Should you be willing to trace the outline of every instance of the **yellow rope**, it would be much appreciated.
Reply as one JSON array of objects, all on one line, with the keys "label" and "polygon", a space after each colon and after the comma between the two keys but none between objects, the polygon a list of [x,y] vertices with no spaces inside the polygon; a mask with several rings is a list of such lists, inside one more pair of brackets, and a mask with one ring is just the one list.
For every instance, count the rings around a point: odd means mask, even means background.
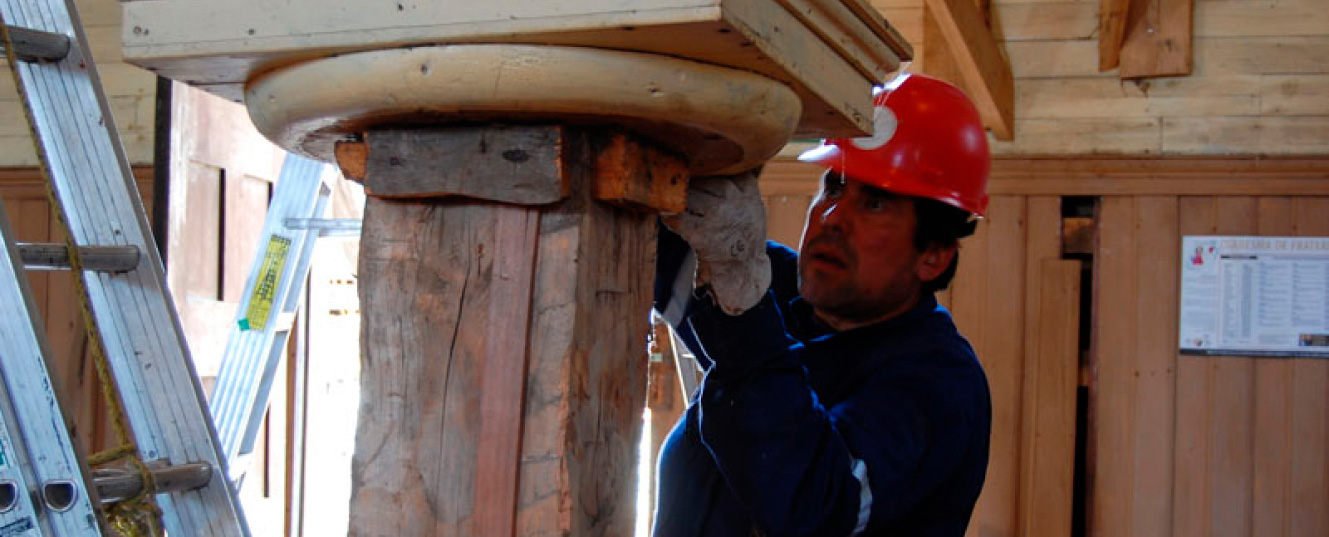
[{"label": "yellow rope", "polygon": [[[104,509],[107,520],[113,529],[125,537],[154,536],[164,535],[160,522],[161,511],[152,500],[151,491],[156,489],[153,476],[139,456],[128,426],[122,399],[112,376],[105,352],[101,334],[90,310],[87,290],[82,277],[74,277],[74,281],[86,330],[90,337],[91,349],[101,389],[110,415],[118,446],[89,458],[89,465],[93,466],[119,460],[128,460],[140,475],[144,486],[135,496]],[[16,53],[2,13],[0,13],[0,37],[4,44],[5,53],[15,84],[23,98],[25,112],[32,134],[32,142],[39,157],[40,167],[46,186],[46,193],[51,206],[58,208],[57,215],[69,256],[72,274],[83,275],[81,258],[71,236],[64,211],[53,190],[47,155],[39,140],[37,127],[27,97],[27,91],[19,74]]]}]

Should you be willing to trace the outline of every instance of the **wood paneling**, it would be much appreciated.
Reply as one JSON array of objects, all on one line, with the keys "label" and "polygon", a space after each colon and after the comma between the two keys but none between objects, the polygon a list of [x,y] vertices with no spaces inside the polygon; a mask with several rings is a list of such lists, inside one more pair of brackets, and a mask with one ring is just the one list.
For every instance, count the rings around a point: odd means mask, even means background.
[{"label": "wood paneling", "polygon": [[1025,347],[1023,369],[1019,515],[1020,534],[1035,537],[1065,536],[1070,532],[1073,507],[1073,484],[1076,429],[1076,390],[1079,373],[1080,262],[1060,260],[1061,202],[1060,197],[1039,196],[1027,198],[1024,343]]},{"label": "wood paneling", "polygon": [[[1325,487],[1325,395],[1329,387],[1323,360],[1179,355],[1176,351],[1177,253],[1181,236],[1205,234],[1252,235],[1301,235],[1302,204],[1326,208],[1325,197],[1233,196],[1116,196],[1103,199],[1097,252],[1091,423],[1090,535],[1319,535],[1291,527],[1299,512],[1313,529],[1322,530],[1323,511],[1310,505],[1324,505]],[[1296,497],[1298,478],[1306,485],[1307,497]],[[1299,452],[1310,471],[1300,471],[1294,458]],[[1312,368],[1308,382],[1299,379],[1299,368]],[[1322,212],[1313,225],[1325,228]],[[1301,426],[1295,423],[1298,415],[1309,416]]]},{"label": "wood paneling", "polygon": [[[1323,507],[1329,504],[1329,360],[1300,359],[1293,361],[1291,389],[1288,393],[1290,457],[1288,502],[1285,513],[1287,517],[1288,535],[1329,535],[1329,511]],[[1329,197],[1293,199],[1295,218],[1293,235],[1327,237],[1329,233]]]}]

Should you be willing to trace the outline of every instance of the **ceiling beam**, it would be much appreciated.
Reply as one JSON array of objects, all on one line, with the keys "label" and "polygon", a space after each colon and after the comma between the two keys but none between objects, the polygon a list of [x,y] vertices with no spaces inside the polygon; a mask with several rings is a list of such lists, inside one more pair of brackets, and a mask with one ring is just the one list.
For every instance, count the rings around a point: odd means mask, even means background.
[{"label": "ceiling beam", "polygon": [[1119,66],[1122,45],[1124,41],[1130,4],[1130,0],[1100,0],[1099,35],[1099,71],[1108,71]]},{"label": "ceiling beam", "polygon": [[985,125],[997,139],[1007,141],[1013,139],[1014,91],[1011,70],[981,12],[972,0],[925,0],[925,11],[929,12],[944,37],[959,74],[958,85],[966,91],[977,107]]}]

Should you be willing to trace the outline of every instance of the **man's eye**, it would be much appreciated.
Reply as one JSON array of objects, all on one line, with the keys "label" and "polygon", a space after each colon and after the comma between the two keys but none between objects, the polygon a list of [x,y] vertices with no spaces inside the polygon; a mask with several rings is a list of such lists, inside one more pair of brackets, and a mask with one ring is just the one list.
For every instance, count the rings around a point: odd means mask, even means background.
[{"label": "man's eye", "polygon": [[826,196],[831,196],[838,195],[844,188],[844,181],[842,177],[836,176],[828,176],[823,182],[823,194]]},{"label": "man's eye", "polygon": [[887,205],[886,200],[875,196],[868,196],[863,203],[864,208],[871,211],[879,211],[885,209]]}]

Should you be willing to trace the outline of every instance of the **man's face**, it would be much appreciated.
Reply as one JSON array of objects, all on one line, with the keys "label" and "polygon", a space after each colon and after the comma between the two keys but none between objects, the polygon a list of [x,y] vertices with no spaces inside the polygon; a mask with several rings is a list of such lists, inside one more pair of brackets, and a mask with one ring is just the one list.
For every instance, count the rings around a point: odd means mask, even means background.
[{"label": "man's face", "polygon": [[894,317],[912,307],[921,295],[922,282],[936,276],[929,266],[936,261],[914,247],[913,239],[917,222],[913,199],[888,192],[828,170],[823,176],[821,190],[811,205],[804,229],[798,266],[800,293],[822,320],[838,331]]}]

